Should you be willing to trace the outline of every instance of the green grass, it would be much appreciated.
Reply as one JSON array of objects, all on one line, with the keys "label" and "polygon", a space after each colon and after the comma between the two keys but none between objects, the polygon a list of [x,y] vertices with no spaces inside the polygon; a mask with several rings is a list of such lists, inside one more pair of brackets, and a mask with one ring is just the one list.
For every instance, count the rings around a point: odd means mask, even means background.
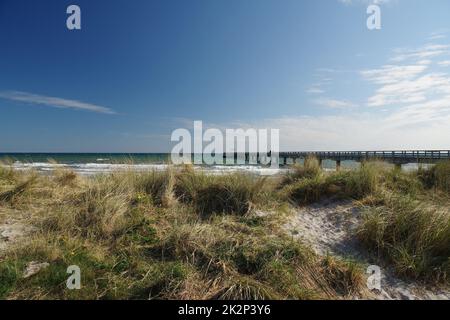
[{"label": "green grass", "polygon": [[15,287],[20,277],[18,275],[13,261],[6,261],[8,262],[4,262],[0,263],[0,299],[5,299],[8,295]]}]

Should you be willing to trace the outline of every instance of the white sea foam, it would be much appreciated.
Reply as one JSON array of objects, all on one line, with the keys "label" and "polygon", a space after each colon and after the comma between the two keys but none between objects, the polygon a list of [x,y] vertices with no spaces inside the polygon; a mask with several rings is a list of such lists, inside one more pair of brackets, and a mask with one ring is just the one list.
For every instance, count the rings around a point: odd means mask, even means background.
[{"label": "white sea foam", "polygon": [[[134,171],[150,171],[154,170],[159,171],[166,170],[169,166],[166,164],[122,164],[100,163],[82,163],[66,164],[39,162],[30,163],[20,162],[16,162],[12,165],[12,169],[21,171],[26,170],[34,170],[42,173],[49,174],[58,169],[69,169],[81,175],[94,175],[104,173],[109,173],[117,171],[133,170]],[[238,165],[217,165],[215,166],[195,166],[194,169],[210,174],[221,174],[238,172],[255,174],[258,175],[271,175],[281,173],[287,169],[276,169],[260,166]]]},{"label": "white sea foam", "polygon": [[[14,170],[33,170],[45,174],[49,174],[58,169],[69,169],[81,175],[94,175],[104,173],[109,173],[117,171],[133,170],[134,171],[150,171],[154,170],[159,171],[166,170],[169,166],[166,164],[158,164],[154,163],[140,164],[136,164],[98,163],[74,163],[72,164],[40,162],[20,162],[18,161],[11,165]],[[238,172],[243,173],[248,173],[258,175],[273,175],[287,172],[289,168],[281,168],[277,169],[256,165],[216,165],[212,166],[193,166],[196,170],[215,175]],[[403,170],[408,171],[413,171],[418,169],[420,165],[414,164],[403,165]],[[324,168],[325,171],[335,171],[335,169],[328,168]],[[426,168],[432,165],[424,165],[423,163],[422,167]]]}]

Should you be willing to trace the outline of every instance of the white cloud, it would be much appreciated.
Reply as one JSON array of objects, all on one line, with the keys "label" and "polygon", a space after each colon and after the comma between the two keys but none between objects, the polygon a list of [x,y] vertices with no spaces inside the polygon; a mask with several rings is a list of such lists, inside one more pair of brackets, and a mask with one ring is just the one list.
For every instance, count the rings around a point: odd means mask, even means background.
[{"label": "white cloud", "polygon": [[4,92],[0,92],[0,98],[32,104],[44,105],[51,107],[69,109],[83,110],[93,112],[108,114],[115,114],[116,112],[109,108],[93,104],[82,102],[76,100],[72,100],[35,94],[17,91],[6,91]]},{"label": "white cloud", "polygon": [[390,60],[397,64],[390,64],[377,69],[365,70],[360,73],[366,80],[378,86],[373,95],[368,98],[367,105],[373,107],[383,107],[392,105],[399,106],[424,102],[441,98],[442,95],[448,95],[450,92],[450,76],[446,73],[440,70],[433,69],[435,66],[442,67],[446,65],[447,61],[436,62],[433,66],[436,59],[440,56],[450,54],[450,45],[436,44],[429,44],[416,49],[400,49],[394,50],[394,55]]},{"label": "white cloud", "polygon": [[428,96],[436,94],[445,94],[450,93],[450,79],[446,74],[431,73],[412,79],[408,79],[396,82],[386,84],[378,89],[375,95],[371,96],[368,101],[368,106],[376,107],[397,104],[403,104],[414,103],[427,100]]},{"label": "white cloud", "polygon": [[450,45],[436,44],[429,44],[417,49],[399,49],[395,50],[395,55],[391,60],[394,62],[401,62],[412,59],[415,60],[429,59],[443,54],[448,53],[448,49],[450,48]]},{"label": "white cloud", "polygon": [[[417,49],[396,50],[389,63],[376,68],[363,70],[358,73],[375,88],[374,93],[367,97],[367,106],[376,108],[364,108],[359,104],[360,108],[344,112],[338,116],[330,115],[323,115],[268,119],[257,123],[247,123],[247,127],[280,129],[280,142],[282,150],[373,150],[406,149],[448,149],[450,142],[450,75],[442,68],[450,65],[450,61],[439,61],[439,57],[450,54],[450,45],[429,44]],[[355,104],[347,100],[338,100],[326,98],[317,98],[314,102],[324,106],[346,110]]]},{"label": "white cloud", "polygon": [[445,32],[434,32],[430,34],[429,40],[432,41],[444,39],[447,37],[447,33]]},{"label": "white cloud", "polygon": [[438,62],[438,65],[444,67],[450,67],[450,60],[444,60],[446,61],[442,61]]},{"label": "white cloud", "polygon": [[307,93],[312,94],[320,94],[325,93],[325,91],[319,87],[317,86],[318,87],[313,86],[306,90]]},{"label": "white cloud", "polygon": [[[419,119],[423,120],[423,115],[413,116],[415,110],[411,109],[410,111],[403,110],[388,116],[375,116],[371,113],[364,113],[335,116],[310,116],[274,118],[252,123],[232,123],[216,125],[204,124],[204,127],[229,128],[263,128],[280,130],[280,150],[285,151],[321,151],[326,150],[330,151],[361,150],[365,151],[376,150],[421,149],[447,149],[450,144],[450,112],[440,118],[429,123],[425,123]],[[436,108],[440,108],[436,102]],[[422,108],[418,106],[418,110]]]},{"label": "white cloud", "polygon": [[420,74],[427,69],[427,65],[408,65],[404,66],[392,65],[387,65],[378,69],[366,70],[362,71],[361,73],[365,78],[378,84],[386,84],[397,83],[398,81],[402,81],[409,80],[416,76]]},{"label": "white cloud", "polygon": [[[444,96],[438,99],[431,100],[416,104],[409,105],[390,115],[386,120],[397,127],[411,127],[413,128],[420,124],[431,126],[438,124],[447,127],[450,120],[450,91],[448,96]],[[441,132],[436,132],[436,136],[439,136],[447,131],[443,128]]]},{"label": "white cloud", "polygon": [[352,108],[356,106],[355,104],[349,101],[345,100],[341,100],[325,98],[322,98],[314,100],[314,104],[315,103],[322,106],[335,109],[343,109]]},{"label": "white cloud", "polygon": [[417,64],[420,65],[428,65],[432,64],[432,60],[428,59],[423,59],[425,60],[421,60],[417,61]]}]

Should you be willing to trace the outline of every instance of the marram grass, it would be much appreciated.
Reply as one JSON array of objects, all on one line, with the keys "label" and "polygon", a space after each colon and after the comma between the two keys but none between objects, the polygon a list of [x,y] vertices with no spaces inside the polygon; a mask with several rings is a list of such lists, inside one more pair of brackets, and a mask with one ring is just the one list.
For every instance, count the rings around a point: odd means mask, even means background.
[{"label": "marram grass", "polygon": [[[289,237],[281,227],[287,219],[281,208],[308,204],[326,199],[353,199],[366,209],[358,234],[361,244],[393,266],[399,275],[437,283],[448,283],[450,224],[448,205],[447,172],[444,165],[416,173],[397,172],[369,163],[356,170],[334,173],[322,172],[313,159],[309,159],[306,168],[298,169],[287,177],[262,178],[239,174],[217,176],[198,173],[189,168],[180,169],[174,168],[161,172],[119,172],[87,178],[62,170],[51,176],[42,176],[28,172],[16,172],[0,165],[0,209],[27,214],[27,221],[35,230],[20,242],[0,253],[0,299],[55,299],[330,299],[351,297],[364,291],[363,271],[361,266],[329,256],[321,257],[300,242]],[[79,265],[83,273],[83,289],[71,291],[65,288],[66,267],[73,264]],[[48,262],[51,266],[28,279],[22,277],[26,264],[31,261]],[[261,217],[256,213],[270,211],[276,213]]]}]

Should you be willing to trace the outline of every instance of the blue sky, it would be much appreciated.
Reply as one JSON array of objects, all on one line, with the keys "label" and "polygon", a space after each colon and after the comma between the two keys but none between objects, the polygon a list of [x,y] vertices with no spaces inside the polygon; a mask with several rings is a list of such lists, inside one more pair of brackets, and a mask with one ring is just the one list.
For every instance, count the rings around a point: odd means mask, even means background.
[{"label": "blue sky", "polygon": [[[171,151],[170,135],[173,129],[192,125],[192,120],[201,120],[207,125],[221,128],[248,127],[280,129],[281,149],[296,150],[449,149],[450,145],[450,2],[446,0],[378,0],[382,16],[382,30],[370,31],[366,26],[368,0],[135,0],[131,2],[123,0],[50,0],[44,1],[0,0],[0,152],[150,152]],[[82,14],[82,30],[70,31],[66,28],[66,8],[71,4],[79,4]]]}]

